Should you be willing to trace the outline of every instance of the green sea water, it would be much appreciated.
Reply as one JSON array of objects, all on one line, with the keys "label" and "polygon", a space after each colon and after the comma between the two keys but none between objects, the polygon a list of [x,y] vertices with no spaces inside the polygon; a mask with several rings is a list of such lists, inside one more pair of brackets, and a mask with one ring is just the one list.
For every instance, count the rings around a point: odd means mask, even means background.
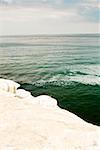
[{"label": "green sea water", "polygon": [[99,34],[89,34],[83,35],[51,35],[17,36],[8,36],[0,37],[0,77],[3,78],[11,79],[21,84],[21,88],[23,88],[31,92],[33,96],[37,96],[42,94],[46,94],[56,98],[59,106],[76,114],[85,120],[96,125],[100,125],[100,44],[99,40],[100,36]]}]

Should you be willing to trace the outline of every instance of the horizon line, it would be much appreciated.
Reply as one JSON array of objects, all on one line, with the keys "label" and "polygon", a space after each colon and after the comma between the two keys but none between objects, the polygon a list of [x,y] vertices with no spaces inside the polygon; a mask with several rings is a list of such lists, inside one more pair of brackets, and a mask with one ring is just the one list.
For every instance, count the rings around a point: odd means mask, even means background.
[{"label": "horizon line", "polygon": [[59,33],[51,34],[53,33],[49,34],[51,33],[47,34],[49,33],[45,33],[31,34],[18,34],[4,35],[0,35],[0,37],[11,36],[54,36],[58,35],[56,36],[64,35],[62,36],[71,35],[91,35],[100,34],[99,32],[95,33]]}]

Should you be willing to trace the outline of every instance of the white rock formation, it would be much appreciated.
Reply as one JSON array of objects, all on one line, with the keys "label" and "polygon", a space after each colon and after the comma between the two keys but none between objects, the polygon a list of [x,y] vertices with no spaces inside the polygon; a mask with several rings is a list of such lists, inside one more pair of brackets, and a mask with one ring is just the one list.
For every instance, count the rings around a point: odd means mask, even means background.
[{"label": "white rock formation", "polygon": [[11,80],[8,80],[0,78],[0,90],[4,90],[4,91],[12,93],[16,93],[17,88],[20,86],[19,84]]},{"label": "white rock formation", "polygon": [[15,96],[20,98],[24,98],[31,97],[31,93],[23,89],[18,89],[17,91],[16,89],[16,93]]},{"label": "white rock formation", "polygon": [[49,97],[51,96],[44,95],[42,95],[37,97],[36,96],[35,101],[37,101],[37,104],[39,104],[43,106],[44,107],[49,107],[53,108],[57,107],[57,101],[53,98]]},{"label": "white rock formation", "polygon": [[[100,127],[90,124],[84,121],[75,115],[65,110],[60,109],[56,104],[57,104],[56,100],[51,98],[48,96],[40,96],[36,98],[32,97],[28,92],[26,97],[23,97],[23,95],[18,94],[22,92],[26,92],[22,90],[18,91],[17,90],[15,95],[10,93],[5,90],[0,90],[0,150],[100,150]],[[38,103],[32,103],[32,101],[36,101]],[[43,107],[46,106],[45,108]]]}]

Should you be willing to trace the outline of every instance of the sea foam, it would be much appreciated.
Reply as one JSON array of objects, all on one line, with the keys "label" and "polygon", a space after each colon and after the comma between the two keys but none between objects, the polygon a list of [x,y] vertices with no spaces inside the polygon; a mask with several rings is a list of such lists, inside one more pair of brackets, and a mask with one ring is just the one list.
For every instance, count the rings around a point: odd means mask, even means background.
[{"label": "sea foam", "polygon": [[50,85],[62,86],[66,86],[71,84],[71,86],[74,82],[89,85],[100,85],[100,77],[98,76],[88,75],[84,75],[70,76],[65,75],[67,76],[56,75],[58,76],[54,75],[56,76],[51,77],[47,79],[45,79],[37,80],[39,81],[32,83],[36,85],[34,86],[43,86],[47,84],[47,85],[51,84]]}]

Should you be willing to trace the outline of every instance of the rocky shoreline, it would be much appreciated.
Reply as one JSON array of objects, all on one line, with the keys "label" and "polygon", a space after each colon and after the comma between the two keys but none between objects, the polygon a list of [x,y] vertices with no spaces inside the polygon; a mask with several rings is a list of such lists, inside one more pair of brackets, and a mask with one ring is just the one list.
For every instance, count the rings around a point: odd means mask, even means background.
[{"label": "rocky shoreline", "polygon": [[100,127],[91,124],[86,122],[72,113],[68,111],[62,109],[57,106],[57,101],[49,96],[43,95],[37,97],[33,97],[30,92],[26,91],[23,89],[16,89],[21,85],[10,80],[0,79],[0,150],[99,150],[100,148],[100,143],[99,145],[100,137]]}]

